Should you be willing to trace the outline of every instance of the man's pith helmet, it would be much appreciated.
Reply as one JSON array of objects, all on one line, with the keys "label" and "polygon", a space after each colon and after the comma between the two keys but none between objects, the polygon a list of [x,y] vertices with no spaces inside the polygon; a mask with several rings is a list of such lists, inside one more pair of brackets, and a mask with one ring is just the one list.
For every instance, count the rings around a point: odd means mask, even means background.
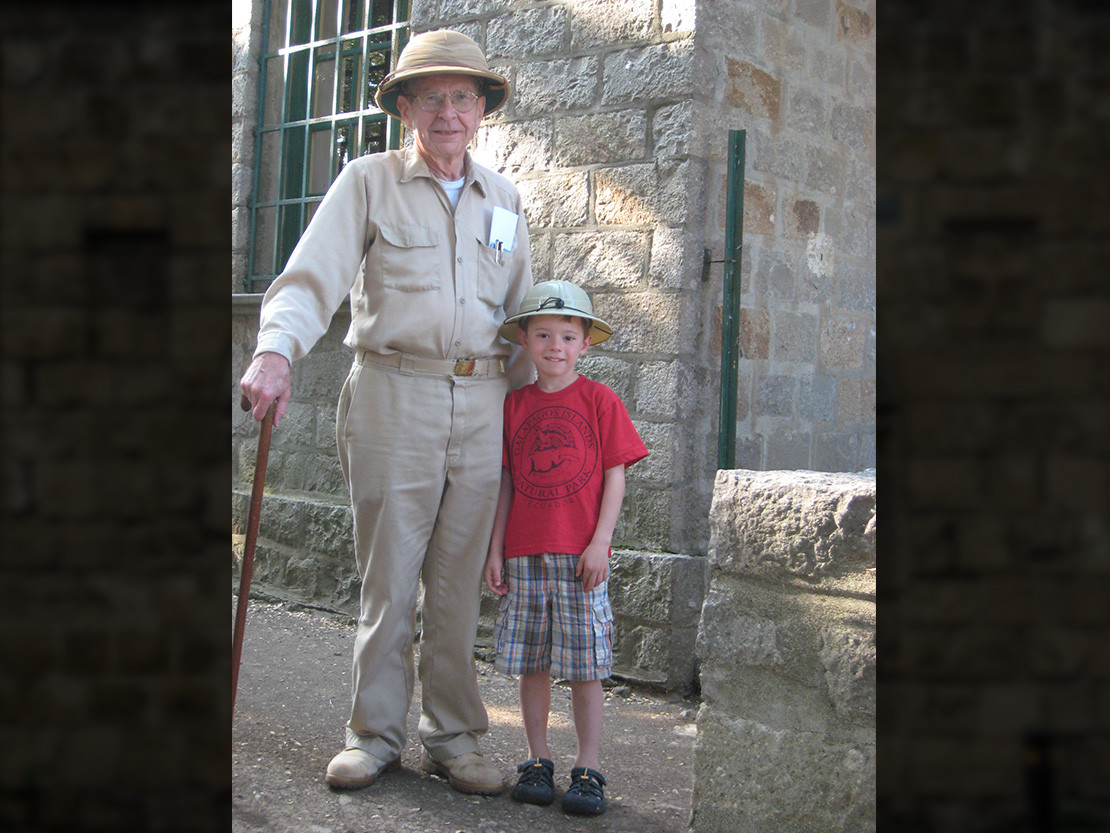
[{"label": "man's pith helmet", "polygon": [[604,341],[612,335],[612,328],[608,323],[594,315],[591,301],[585,291],[573,283],[561,279],[538,283],[528,291],[517,313],[509,317],[499,329],[500,336],[508,341],[519,344],[518,324],[522,319],[538,315],[565,315],[584,318],[591,322],[589,334],[592,346]]},{"label": "man's pith helmet", "polygon": [[438,74],[459,74],[473,76],[481,83],[485,100],[485,115],[499,108],[505,101],[509,92],[509,83],[505,77],[491,70],[478,44],[471,38],[461,33],[450,30],[437,30],[419,34],[413,37],[402,50],[395,70],[387,75],[375,92],[375,101],[381,109],[399,119],[400,115],[397,103],[403,81]]}]

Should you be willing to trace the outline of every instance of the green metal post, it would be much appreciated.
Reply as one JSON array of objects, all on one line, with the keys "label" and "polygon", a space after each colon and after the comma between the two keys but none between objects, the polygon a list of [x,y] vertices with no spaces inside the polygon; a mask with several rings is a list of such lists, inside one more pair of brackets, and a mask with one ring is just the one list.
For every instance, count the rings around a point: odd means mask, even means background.
[{"label": "green metal post", "polygon": [[722,320],[721,390],[718,439],[718,469],[730,469],[735,467],[735,454],[739,344],[739,312],[741,269],[741,254],[743,246],[743,209],[746,130],[729,130],[727,189]]}]

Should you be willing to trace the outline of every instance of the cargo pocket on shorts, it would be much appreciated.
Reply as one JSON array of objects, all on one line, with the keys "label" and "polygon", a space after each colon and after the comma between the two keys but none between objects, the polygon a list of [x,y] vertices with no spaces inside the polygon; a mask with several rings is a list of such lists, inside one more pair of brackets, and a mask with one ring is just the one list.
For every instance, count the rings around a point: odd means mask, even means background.
[{"label": "cargo pocket on shorts", "polygon": [[594,663],[598,669],[611,669],[613,662],[612,654],[613,618],[607,591],[607,583],[601,587],[595,589],[592,594],[595,598],[591,605],[591,611]]},{"label": "cargo pocket on shorts", "polygon": [[497,612],[495,616],[495,652],[497,658],[507,657],[506,651],[508,639],[508,629],[506,626],[507,616],[509,608],[509,593],[500,597]]}]

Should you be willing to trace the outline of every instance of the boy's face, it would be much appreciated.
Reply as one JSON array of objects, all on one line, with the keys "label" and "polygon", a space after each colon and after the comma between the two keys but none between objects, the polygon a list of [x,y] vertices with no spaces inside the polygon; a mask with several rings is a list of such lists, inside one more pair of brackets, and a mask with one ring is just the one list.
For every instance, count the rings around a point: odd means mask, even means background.
[{"label": "boy's face", "polygon": [[573,381],[575,364],[578,358],[586,352],[591,342],[582,318],[559,315],[537,315],[529,318],[526,330],[522,328],[519,334],[520,342],[533,361],[540,377],[550,381],[560,380]]}]

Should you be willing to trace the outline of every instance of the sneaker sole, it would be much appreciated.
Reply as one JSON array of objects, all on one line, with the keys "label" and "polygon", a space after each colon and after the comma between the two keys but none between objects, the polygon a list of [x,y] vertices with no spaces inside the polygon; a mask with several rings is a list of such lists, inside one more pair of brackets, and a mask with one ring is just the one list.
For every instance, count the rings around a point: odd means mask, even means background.
[{"label": "sneaker sole", "polygon": [[366,787],[372,785],[384,772],[399,770],[402,766],[400,756],[386,764],[383,768],[373,775],[368,778],[360,779],[349,779],[338,776],[326,775],[325,780],[329,786],[346,789],[354,789]]},{"label": "sneaker sole", "polygon": [[520,803],[525,803],[537,806],[548,806],[553,803],[555,797],[553,791],[550,796],[519,795],[514,791],[511,795],[512,799]]},{"label": "sneaker sole", "polygon": [[426,756],[422,756],[422,770],[427,773],[440,776],[446,778],[454,789],[462,793],[493,796],[501,793],[504,789],[504,783],[495,788],[466,782],[452,776],[449,770],[442,764]]}]

